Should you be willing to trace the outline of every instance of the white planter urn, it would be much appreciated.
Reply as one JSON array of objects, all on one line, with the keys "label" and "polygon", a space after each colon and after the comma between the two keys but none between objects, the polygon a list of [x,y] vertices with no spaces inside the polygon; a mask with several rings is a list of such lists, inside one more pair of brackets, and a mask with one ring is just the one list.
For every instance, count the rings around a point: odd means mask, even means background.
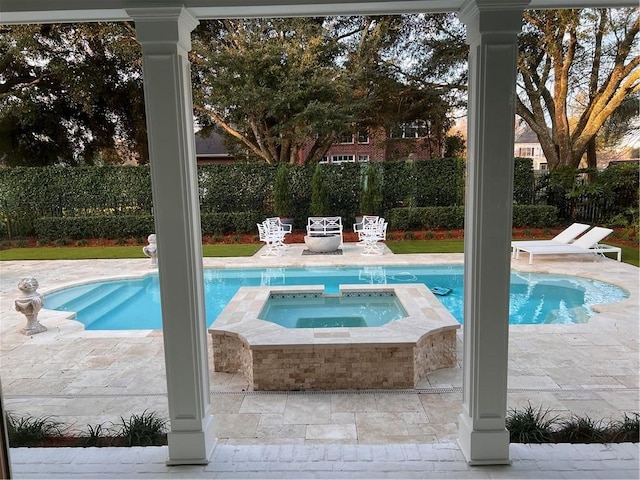
[{"label": "white planter urn", "polygon": [[157,251],[156,234],[150,234],[147,239],[148,245],[142,248],[144,254],[151,259],[151,268],[156,268],[158,265]]},{"label": "white planter urn", "polygon": [[22,292],[22,296],[16,299],[14,303],[16,311],[25,315],[27,320],[27,326],[20,331],[26,335],[31,335],[47,331],[46,327],[39,323],[37,317],[39,312],[44,304],[44,297],[36,291],[39,286],[38,281],[33,277],[25,277],[18,284],[18,289]]}]

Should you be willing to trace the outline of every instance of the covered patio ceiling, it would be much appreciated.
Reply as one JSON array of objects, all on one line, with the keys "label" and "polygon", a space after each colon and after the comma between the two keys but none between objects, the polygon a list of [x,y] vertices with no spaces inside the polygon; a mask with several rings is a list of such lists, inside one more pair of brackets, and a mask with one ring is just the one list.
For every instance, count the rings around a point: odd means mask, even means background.
[{"label": "covered patio ceiling", "polygon": [[239,17],[313,16],[344,14],[383,14],[455,11],[466,25],[469,50],[468,151],[465,207],[463,405],[459,420],[459,445],[470,464],[509,464],[509,436],[505,426],[508,359],[508,317],[513,176],[513,160],[517,39],[525,8],[636,7],[637,0],[426,0],[406,1],[213,0],[0,0],[0,24],[118,21],[135,21],[137,41],[142,45],[144,83],[156,232],[158,238],[160,283],[170,423],[168,464],[207,464],[216,445],[216,426],[210,403],[207,341],[205,323],[202,248],[195,154],[190,68],[187,52],[191,49],[190,35],[200,19]]},{"label": "covered patio ceiling", "polygon": [[[133,20],[127,9],[157,7],[185,7],[195,18],[202,19],[248,17],[305,16],[347,14],[387,14],[441,12],[459,12],[468,3],[484,4],[491,8],[498,9],[503,5],[517,3],[509,0],[401,0],[397,1],[365,0],[352,0],[344,2],[333,0],[174,0],[3,0],[0,4],[0,24],[23,23],[81,22],[90,21],[118,21]],[[531,9],[584,8],[589,7],[634,7],[638,5],[637,1],[631,0],[533,0],[521,2]]]}]

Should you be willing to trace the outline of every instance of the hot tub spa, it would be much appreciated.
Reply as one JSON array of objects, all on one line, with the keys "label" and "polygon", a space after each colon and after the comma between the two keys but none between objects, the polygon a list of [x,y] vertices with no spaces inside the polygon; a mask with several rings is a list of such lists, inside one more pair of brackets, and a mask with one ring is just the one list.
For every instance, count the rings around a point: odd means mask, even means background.
[{"label": "hot tub spa", "polygon": [[[380,326],[288,328],[259,318],[272,298],[285,296],[288,303],[297,296],[303,309],[305,296],[317,304],[324,295],[323,287],[241,287],[209,330],[213,345],[214,370],[224,372],[242,372],[253,390],[338,390],[388,388],[413,388],[424,375],[436,369],[451,367],[456,364],[456,330],[461,326],[424,284],[406,284],[381,287],[377,285],[342,285],[340,295],[361,299],[366,308],[367,298],[377,300],[391,296],[397,298],[404,315]],[[313,314],[314,322],[322,324],[324,315]]]}]

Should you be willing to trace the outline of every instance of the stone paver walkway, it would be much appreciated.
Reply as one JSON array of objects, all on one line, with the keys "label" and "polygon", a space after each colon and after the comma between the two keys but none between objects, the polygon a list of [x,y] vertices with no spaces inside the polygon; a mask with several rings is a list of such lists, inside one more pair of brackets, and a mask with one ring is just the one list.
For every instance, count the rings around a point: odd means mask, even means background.
[{"label": "stone paver walkway", "polygon": [[[369,461],[366,452],[384,452],[389,449],[405,452],[407,468],[393,478],[430,478],[406,473],[433,471],[419,462],[428,462],[428,458],[410,457],[411,450],[436,452],[442,449],[456,451],[457,417],[461,408],[462,370],[459,366],[431,373],[414,389],[398,391],[283,393],[247,392],[247,382],[240,376],[209,371],[212,391],[211,403],[218,422],[218,444],[213,465],[225,463],[220,459],[268,450],[275,461],[256,460],[254,478],[272,476],[269,472],[293,469],[310,472],[308,476],[341,478],[330,464],[329,455],[364,455],[363,463],[342,459],[347,468],[370,473],[346,478],[393,477],[389,457]],[[139,276],[150,273],[148,260],[123,260],[2,262],[0,281],[0,373],[6,410],[18,415],[48,415],[81,431],[88,425],[116,423],[124,417],[147,410],[168,417],[161,331],[84,331],[76,321],[65,319],[60,313],[44,310],[39,318],[50,330],[28,338],[19,332],[25,318],[12,309],[13,300],[18,296],[17,283],[23,276],[36,276],[42,293],[75,283],[104,278]],[[624,412],[639,412],[638,301],[638,268],[610,260],[567,256],[555,259],[548,257],[528,266],[526,258],[513,261],[513,268],[522,273],[537,271],[578,275],[614,283],[627,289],[631,297],[620,303],[597,306],[598,314],[582,325],[511,326],[508,401],[510,409],[530,404],[550,408],[553,414],[620,419]],[[204,258],[205,266],[219,268],[349,265],[394,265],[461,264],[463,255],[453,254],[361,256],[359,247],[346,243],[343,256],[301,256],[303,246],[293,245],[281,258]],[[60,472],[64,471],[64,460],[92,450],[56,449],[57,454],[41,449],[27,451],[15,450],[14,462],[23,476],[36,475],[39,459],[60,456]],[[298,448],[324,460],[285,462],[276,453]],[[623,447],[602,447],[616,461],[638,460]],[[535,452],[538,472],[541,476],[547,451],[516,446],[516,451]],[[481,478],[488,470],[463,468],[464,477]],[[504,478],[524,478],[510,475],[524,465],[533,465],[514,458],[514,466]],[[554,465],[555,476],[544,474],[545,478],[562,478],[570,474]],[[88,470],[78,473],[68,464],[68,476],[93,476]],[[100,460],[110,449],[101,449],[95,475],[101,474]],[[587,469],[582,478],[603,478]],[[241,470],[232,470],[229,478],[242,478]],[[458,351],[461,356],[462,330],[458,331]],[[489,478],[497,478],[506,470],[498,468]],[[221,474],[211,465],[201,472]],[[381,462],[391,469],[377,473]],[[172,473],[159,467],[163,476]],[[575,461],[582,455],[577,449]],[[34,457],[28,463],[24,456]]]}]

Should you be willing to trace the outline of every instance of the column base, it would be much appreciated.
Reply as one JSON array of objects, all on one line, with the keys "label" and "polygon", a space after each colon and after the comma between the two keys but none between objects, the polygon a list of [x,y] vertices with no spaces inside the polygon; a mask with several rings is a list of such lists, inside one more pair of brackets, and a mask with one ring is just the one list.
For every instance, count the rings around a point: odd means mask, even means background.
[{"label": "column base", "polygon": [[464,414],[459,415],[459,433],[458,444],[466,460],[469,465],[508,465],[512,463],[509,457],[509,446],[510,442],[509,433],[506,429],[498,430],[494,430],[474,431],[470,419]]},{"label": "column base", "polygon": [[166,466],[185,465],[207,465],[217,443],[216,432],[216,423],[213,415],[209,415],[203,421],[203,430],[192,432],[169,432],[167,435],[169,457],[166,462]]}]

